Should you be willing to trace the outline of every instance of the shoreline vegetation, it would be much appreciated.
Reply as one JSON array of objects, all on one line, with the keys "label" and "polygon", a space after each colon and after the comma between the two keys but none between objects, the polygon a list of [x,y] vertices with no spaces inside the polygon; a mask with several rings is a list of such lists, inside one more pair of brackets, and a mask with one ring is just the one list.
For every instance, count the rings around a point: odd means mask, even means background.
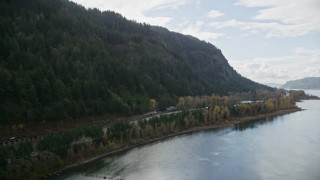
[{"label": "shoreline vegetation", "polygon": [[[47,176],[58,170],[78,164],[87,163],[108,152],[115,152],[157,140],[193,131],[234,125],[243,121],[249,121],[251,117],[257,117],[278,112],[284,113],[297,108],[294,103],[302,99],[315,98],[307,95],[302,91],[276,89],[260,84],[242,76],[232,68],[219,48],[200,39],[174,32],[162,27],[132,21],[113,11],[101,11],[95,8],[86,8],[68,0],[41,0],[25,1],[0,1],[0,136],[0,179],[36,179]],[[173,112],[167,113],[169,107]]]},{"label": "shoreline vegetation", "polygon": [[52,175],[60,174],[63,171],[89,163],[101,158],[123,152],[133,148],[157,141],[180,135],[197,131],[228,127],[232,127],[242,123],[286,114],[302,110],[296,106],[295,102],[305,99],[312,99],[302,91],[284,91],[278,90],[266,93],[253,100],[243,95],[241,95],[245,101],[237,99],[237,102],[232,96],[220,96],[180,97],[177,105],[178,111],[174,111],[169,113],[157,114],[139,120],[125,121],[116,121],[106,124],[95,124],[73,128],[60,132],[45,135],[32,142],[24,141],[0,147],[0,179],[34,179],[48,177]]},{"label": "shoreline vegetation", "polygon": [[120,148],[109,151],[94,157],[89,158],[72,164],[68,165],[63,168],[58,170],[51,174],[52,175],[56,175],[74,168],[76,168],[84,165],[101,159],[107,157],[112,156],[126,152],[138,147],[140,147],[149,144],[167,139],[178,136],[191,133],[200,131],[213,130],[221,128],[233,127],[236,125],[247,122],[257,121],[262,119],[275,117],[284,115],[292,113],[299,111],[302,111],[303,109],[297,107],[292,109],[281,110],[271,113],[258,115],[254,116],[248,116],[240,118],[237,118],[231,121],[226,121],[226,122],[214,125],[204,126],[200,126],[196,127],[180,132],[173,133],[168,135],[143,141],[139,142],[135,144],[129,144],[131,145],[126,144]]}]

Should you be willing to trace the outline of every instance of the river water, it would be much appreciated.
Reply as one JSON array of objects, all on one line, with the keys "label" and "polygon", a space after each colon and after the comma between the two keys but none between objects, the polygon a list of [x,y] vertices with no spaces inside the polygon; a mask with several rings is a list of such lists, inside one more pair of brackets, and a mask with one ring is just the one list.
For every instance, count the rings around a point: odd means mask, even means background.
[{"label": "river water", "polygon": [[[143,146],[115,156],[102,159],[90,164],[68,171],[57,177],[57,179],[119,179],[140,180],[144,179],[149,180],[176,180],[237,179],[250,180],[265,179],[316,180],[320,180],[320,100],[309,100],[307,101],[299,102],[298,106],[306,110],[285,115],[249,123],[245,123],[233,128],[226,128],[196,132],[175,137]],[[320,95],[320,91],[306,91],[311,94]]]}]

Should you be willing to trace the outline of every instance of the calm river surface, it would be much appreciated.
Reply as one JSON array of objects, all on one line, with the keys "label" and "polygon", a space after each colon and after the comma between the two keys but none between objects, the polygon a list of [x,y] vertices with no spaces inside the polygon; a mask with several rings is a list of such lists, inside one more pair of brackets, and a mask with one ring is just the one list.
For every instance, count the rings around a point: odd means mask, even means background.
[{"label": "calm river surface", "polygon": [[[309,100],[298,103],[298,106],[307,110],[250,123],[242,124],[234,128],[225,128],[217,130],[201,131],[175,137],[133,149],[125,153],[115,156],[102,159],[90,164],[68,171],[56,178],[61,179],[103,179],[105,176],[107,179],[152,180],[177,180],[235,179],[254,180],[261,179],[320,180],[320,100]],[[320,91],[306,91],[309,93],[320,95]]]}]

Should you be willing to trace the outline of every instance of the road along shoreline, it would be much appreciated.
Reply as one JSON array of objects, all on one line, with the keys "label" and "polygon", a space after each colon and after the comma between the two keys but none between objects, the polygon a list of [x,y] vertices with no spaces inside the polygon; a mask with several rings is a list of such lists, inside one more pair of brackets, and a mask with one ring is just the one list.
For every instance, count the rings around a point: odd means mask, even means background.
[{"label": "road along shoreline", "polygon": [[162,140],[163,140],[177,136],[194,132],[198,131],[209,130],[217,129],[222,128],[233,127],[241,123],[260,120],[284,115],[303,110],[304,109],[298,108],[292,108],[294,109],[279,110],[275,112],[271,113],[264,114],[252,116],[248,116],[236,118],[232,118],[231,120],[221,122],[217,124],[194,127],[187,130],[182,131],[169,134],[168,135],[141,141],[136,143],[131,144],[127,143],[123,143],[121,147],[112,150],[96,156],[68,165],[52,173],[51,175],[56,175],[71,169],[82,166],[86,164],[91,163],[97,160],[99,160],[106,157],[111,156],[122,153],[137,147],[141,147],[141,146]]}]

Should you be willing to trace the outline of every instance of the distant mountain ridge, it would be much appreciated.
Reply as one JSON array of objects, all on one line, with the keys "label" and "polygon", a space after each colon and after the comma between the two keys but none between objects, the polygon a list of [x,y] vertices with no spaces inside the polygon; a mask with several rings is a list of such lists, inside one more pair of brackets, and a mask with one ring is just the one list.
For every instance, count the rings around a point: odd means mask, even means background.
[{"label": "distant mountain ridge", "polygon": [[118,13],[107,11],[102,12],[97,9],[87,9],[68,0],[35,0],[29,1],[11,0],[9,1],[0,1],[0,107],[1,122],[53,121],[63,119],[72,119],[110,114],[128,114],[145,112],[150,110],[150,99],[156,100],[157,104],[161,108],[175,104],[180,96],[189,96],[218,94],[223,95],[233,92],[254,92],[258,89],[272,89],[243,77],[232,68],[220,50],[211,44],[193,37],[171,32],[164,28],[129,21]]},{"label": "distant mountain ridge", "polygon": [[276,88],[280,88],[283,84],[275,83],[264,83],[265,85]]},{"label": "distant mountain ridge", "polygon": [[306,78],[295,80],[289,81],[285,83],[282,87],[282,88],[293,89],[320,89],[320,77],[306,77]]}]

